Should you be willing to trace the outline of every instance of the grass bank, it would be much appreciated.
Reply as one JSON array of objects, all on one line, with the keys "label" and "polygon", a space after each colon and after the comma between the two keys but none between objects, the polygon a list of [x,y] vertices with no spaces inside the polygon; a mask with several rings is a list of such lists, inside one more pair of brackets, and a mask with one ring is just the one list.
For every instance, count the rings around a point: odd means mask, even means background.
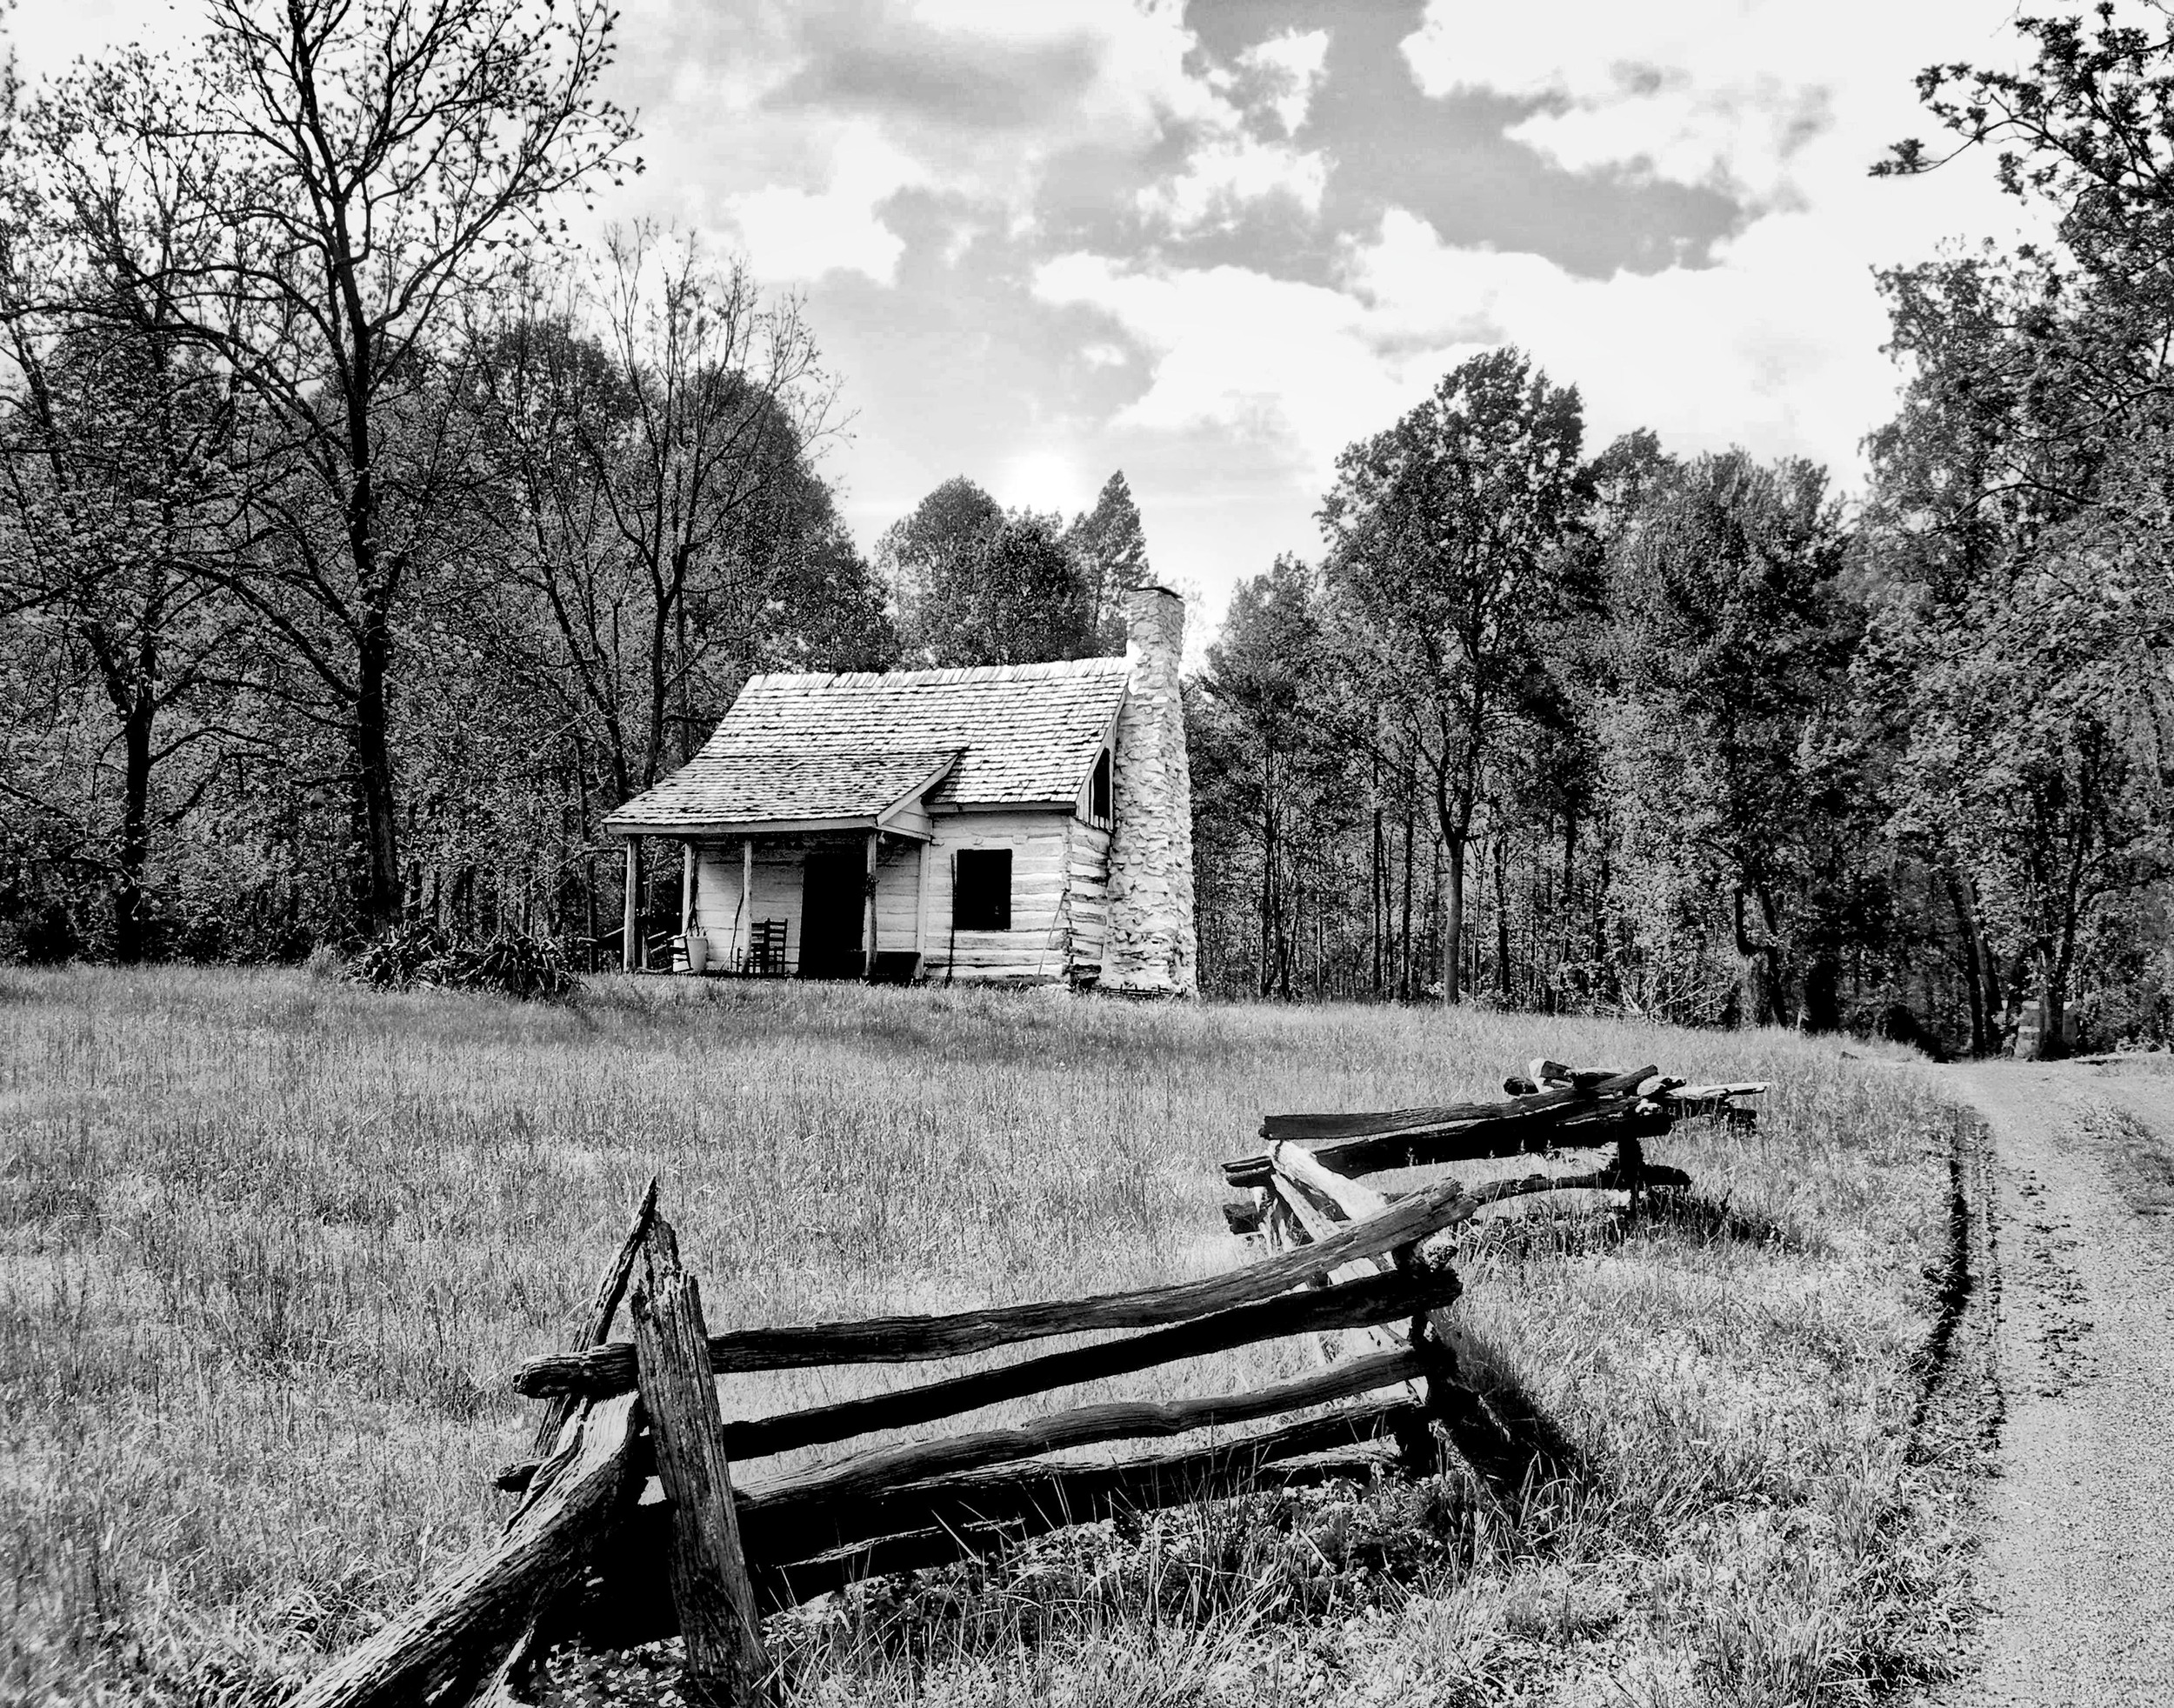
[{"label": "grass bank", "polygon": [[[1944,1483],[1911,1463],[1910,1433],[1947,1231],[1946,1116],[1920,1071],[1785,1034],[1699,1034],[1472,1011],[1132,1006],[1041,996],[610,981],[571,1011],[440,994],[389,997],[280,971],[0,972],[0,1694],[20,1700],[267,1701],[497,1526],[504,1505],[485,1484],[527,1434],[503,1372],[562,1333],[654,1169],[716,1326],[998,1303],[1179,1279],[1244,1260],[1222,1227],[1217,1160],[1244,1149],[1264,1109],[1385,1106],[1494,1091],[1528,1055],[1777,1083],[1755,1136],[1689,1125],[1655,1148],[1732,1214],[1620,1230],[1590,1216],[1472,1231],[1459,1307],[1590,1459],[1591,1477],[1504,1516],[1442,1484],[1064,1538],[1008,1579],[958,1572],[932,1591],[884,1586],[781,1631],[802,1700],[1242,1702],[1296,1691],[1310,1702],[1851,1703],[1937,1667],[1962,1579]],[[1251,1351],[1079,1391],[1077,1400],[1246,1386],[1301,1369],[1296,1348]],[[750,1414],[912,1380],[911,1366],[732,1378],[725,1407]]]}]

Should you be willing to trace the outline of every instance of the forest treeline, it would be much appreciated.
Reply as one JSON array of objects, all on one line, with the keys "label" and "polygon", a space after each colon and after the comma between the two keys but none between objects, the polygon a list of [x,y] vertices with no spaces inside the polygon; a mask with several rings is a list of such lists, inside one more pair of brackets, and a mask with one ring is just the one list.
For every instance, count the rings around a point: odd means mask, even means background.
[{"label": "forest treeline", "polygon": [[[1003,663],[1121,650],[1120,593],[1150,573],[1146,540],[1122,475],[1075,517],[1006,510],[966,477],[944,483],[864,553],[841,522],[823,458],[850,414],[802,304],[680,234],[637,224],[576,247],[562,221],[639,170],[633,121],[604,97],[613,15],[592,0],[442,0],[426,8],[210,0],[203,42],[184,65],[130,50],[4,97],[0,202],[0,957],[291,959],[420,915],[470,937],[515,928],[593,942],[617,911],[617,853],[602,817],[689,757],[753,671]],[[1902,405],[1871,439],[1868,488],[1846,500],[1809,464],[1672,452],[1645,431],[1591,444],[1575,383],[1506,348],[1460,363],[1410,412],[1346,449],[1319,506],[1320,544],[1241,584],[1189,687],[1204,984],[1221,994],[1452,1001],[1877,1031],[1983,1052],[2011,1039],[2029,1003],[2051,1038],[2165,1038],[2171,336],[2174,336],[2174,56],[2165,37],[2098,21],[2024,21],[2025,71],[1939,68],[1921,86],[1944,143],[1901,143],[1883,171],[1993,169],[2058,225],[2043,248],[1959,253],[1884,276]]]}]

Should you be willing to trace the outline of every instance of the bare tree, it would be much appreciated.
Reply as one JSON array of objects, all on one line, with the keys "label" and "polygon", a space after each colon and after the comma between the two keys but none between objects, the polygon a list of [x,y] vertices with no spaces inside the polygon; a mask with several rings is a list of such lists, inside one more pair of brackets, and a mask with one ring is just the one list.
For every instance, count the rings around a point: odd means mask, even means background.
[{"label": "bare tree", "polygon": [[810,448],[835,430],[836,392],[797,297],[765,302],[743,264],[710,264],[698,244],[643,225],[610,234],[600,274],[558,299],[538,289],[510,323],[493,330],[474,370],[494,458],[512,494],[503,547],[512,575],[530,590],[544,612],[570,711],[598,730],[610,788],[623,800],[686,757],[720,710],[717,676],[751,667],[779,582],[795,575],[810,524],[829,522],[829,497],[805,463]]}]

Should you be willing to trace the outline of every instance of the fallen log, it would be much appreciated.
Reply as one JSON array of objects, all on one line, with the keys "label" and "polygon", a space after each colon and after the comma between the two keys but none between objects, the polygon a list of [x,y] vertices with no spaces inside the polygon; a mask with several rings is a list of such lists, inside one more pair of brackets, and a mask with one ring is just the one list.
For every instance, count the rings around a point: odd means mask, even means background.
[{"label": "fallen log", "polygon": [[1160,1507],[1211,1498],[1241,1489],[1264,1465],[1346,1448],[1397,1432],[1418,1418],[1418,1408],[1401,1401],[1373,1401],[1213,1446],[1090,1465],[1053,1464],[1043,1460],[1004,1465],[897,1486],[814,1517],[789,1511],[783,1524],[760,1502],[752,1503],[747,1531],[755,1553],[766,1560],[785,1561],[812,1557],[892,1533],[1049,1516],[1067,1523],[1085,1523],[1122,1510]]},{"label": "fallen log", "polygon": [[1580,1076],[1585,1083],[1526,1093],[1512,1104],[1485,1101],[1384,1111],[1279,1113],[1264,1117],[1258,1133],[1264,1141],[1317,1141],[1420,1133],[1504,1118],[1570,1109],[1597,1096],[1632,1090],[1658,1070],[1650,1065],[1633,1073],[1594,1073]]},{"label": "fallen log", "polygon": [[834,1505],[872,1497],[896,1485],[1117,1439],[1177,1435],[1204,1428],[1231,1425],[1344,1400],[1408,1379],[1424,1368],[1417,1355],[1407,1350],[1350,1361],[1335,1370],[1248,1392],[1173,1402],[1114,1402],[1050,1415],[1024,1425],[868,1451],[845,1460],[752,1487],[741,1502],[744,1513],[764,1512],[774,1522],[808,1522]]},{"label": "fallen log", "polygon": [[1763,1096],[1769,1088],[1765,1082],[1738,1082],[1695,1085],[1679,1083],[1659,1093],[1657,1099],[1679,1118],[1725,1114],[1747,1119],[1756,1118],[1755,1109],[1737,1104],[1736,1098]]},{"label": "fallen log", "polygon": [[[1341,1286],[1286,1294],[1128,1339],[1068,1350],[996,1369],[764,1418],[723,1423],[722,1444],[731,1458],[744,1461],[878,1431],[904,1428],[1017,1398],[1283,1337],[1390,1322],[1454,1302],[1462,1286],[1455,1272],[1445,1268],[1411,1274],[1372,1272]],[[501,1473],[499,1486],[517,1488],[530,1467],[514,1466]]]},{"label": "fallen log", "polygon": [[[1273,1297],[1324,1274],[1340,1263],[1410,1243],[1445,1225],[1458,1195],[1447,1183],[1401,1199],[1383,1217],[1352,1224],[1335,1240],[1194,1281],[1073,1301],[1050,1301],[951,1314],[729,1331],[709,1338],[713,1367],[720,1373],[843,1363],[918,1361],[981,1351],[1018,1341],[1063,1334],[1163,1326]],[[521,1365],[512,1379],[515,1391],[528,1397],[570,1393],[592,1398],[630,1391],[637,1378],[632,1344],[616,1341],[584,1353],[538,1358]]]},{"label": "fallen log", "polygon": [[1291,1335],[1385,1323],[1453,1302],[1462,1289],[1453,1271],[1376,1275],[1320,1291],[1297,1291],[1124,1340],[1068,1350],[994,1370],[977,1371],[911,1388],[723,1426],[724,1440],[734,1458],[744,1459],[916,1424],[1024,1397]]},{"label": "fallen log", "polygon": [[[1395,1436],[1420,1418],[1419,1408],[1409,1402],[1374,1400],[1215,1445],[1086,1464],[1055,1464],[1040,1458],[904,1484],[813,1510],[797,1500],[780,1505],[758,1495],[737,1494],[743,1538],[751,1569],[791,1564],[900,1533],[1051,1517],[1063,1523],[1085,1523],[1121,1511],[1174,1505],[1243,1491],[1251,1475],[1265,1466]],[[628,1516],[618,1539],[598,1564],[637,1552],[661,1558],[669,1528],[661,1505],[645,1505]]]},{"label": "fallen log", "polygon": [[[1464,1195],[1471,1210],[1449,1224],[1455,1226],[1484,1206],[1518,1197],[1561,1191],[1688,1187],[1691,1177],[1677,1169],[1646,1162],[1635,1139],[1625,1142],[1624,1153],[1600,1168],[1577,1174],[1534,1174],[1472,1186]],[[1273,1165],[1277,1173],[1333,1204],[1344,1221],[1377,1214],[1384,1200],[1381,1193],[1321,1165],[1317,1152],[1309,1152],[1293,1144],[1272,1147]]]},{"label": "fallen log", "polygon": [[524,1629],[533,1610],[578,1580],[589,1551],[617,1509],[639,1491],[630,1473],[636,1438],[635,1400],[630,1394],[595,1405],[568,1429],[566,1443],[536,1478],[537,1485],[497,1544],[472,1556],[391,1622],[332,1663],[306,1684],[290,1708],[404,1708],[442,1692],[468,1689],[490,1672]]},{"label": "fallen log", "polygon": [[[1667,1132],[1671,1120],[1664,1106],[1637,1098],[1635,1088],[1655,1071],[1651,1067],[1604,1081],[1590,1091],[1548,1092],[1505,1104],[1476,1105],[1490,1112],[1483,1117],[1331,1138],[1313,1147],[1313,1153],[1324,1164],[1348,1176],[1404,1167],[1505,1158],[1566,1148],[1593,1148],[1624,1136],[1646,1137]],[[1228,1160],[1222,1165],[1226,1183],[1234,1186],[1264,1185],[1273,1171],[1265,1153]],[[1274,1141],[1288,1143],[1304,1134],[1277,1132],[1268,1135]],[[1325,1120],[1331,1118],[1274,1118],[1279,1122]],[[1343,1122],[1382,1118],[1343,1116]]]}]

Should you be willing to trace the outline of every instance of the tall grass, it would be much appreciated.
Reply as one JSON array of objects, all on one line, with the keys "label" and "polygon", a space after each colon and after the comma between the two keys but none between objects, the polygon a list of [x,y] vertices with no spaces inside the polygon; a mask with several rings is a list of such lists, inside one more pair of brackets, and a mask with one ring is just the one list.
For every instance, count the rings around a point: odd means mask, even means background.
[{"label": "tall grass", "polygon": [[[1056,1538],[1034,1574],[953,1573],[941,1611],[878,1590],[792,1621],[779,1634],[804,1699],[1250,1701],[1297,1688],[1315,1700],[1465,1700],[1544,1685],[1564,1701],[1848,1703],[1938,1660],[1931,1642],[1959,1582],[1937,1483],[1909,1467],[1907,1436],[1945,1219],[1944,1118],[1917,1071],[1782,1034],[1704,1035],[1470,1011],[1137,1007],[1057,997],[610,980],[572,1010],[440,994],[390,996],[280,972],[73,971],[0,975],[0,1695],[23,1700],[267,1700],[498,1526],[488,1474],[519,1452],[529,1424],[502,1384],[510,1364],[558,1341],[653,1169],[715,1328],[1076,1294],[1209,1273],[1248,1255],[1222,1228],[1217,1159],[1245,1151],[1264,1110],[1384,1106],[1484,1094],[1529,1056],[1777,1082],[1756,1136],[1689,1124],[1657,1147],[1728,1212],[1623,1230],[1584,1213],[1475,1229],[1463,1259],[1470,1326],[1588,1455],[1593,1476],[1504,1516],[1447,1482],[1346,1504],[1238,1505],[1156,1523],[1116,1553],[1104,1534]],[[1093,1385],[1073,1398],[1225,1390],[1298,1372],[1302,1350],[1284,1345]],[[916,1379],[910,1365],[730,1378],[726,1409],[747,1416]]]}]

